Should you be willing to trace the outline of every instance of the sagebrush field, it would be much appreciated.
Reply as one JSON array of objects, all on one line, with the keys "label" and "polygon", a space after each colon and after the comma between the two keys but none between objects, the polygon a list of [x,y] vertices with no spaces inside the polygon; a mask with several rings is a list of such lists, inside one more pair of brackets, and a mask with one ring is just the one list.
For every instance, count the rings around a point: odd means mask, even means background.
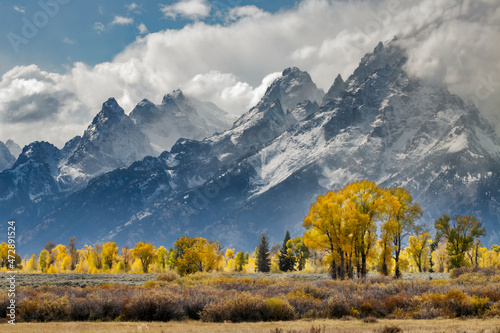
[{"label": "sagebrush field", "polygon": [[[278,274],[239,275],[200,273],[179,277],[174,273],[158,274],[154,280],[146,281],[143,286],[130,285],[125,282],[118,284],[105,283],[99,286],[60,286],[40,285],[36,287],[19,287],[17,291],[17,322],[80,321],[160,321],[199,320],[203,322],[233,322],[288,321],[302,319],[346,319],[372,321],[388,319],[485,318],[493,320],[500,318],[500,274],[495,270],[479,272],[464,273],[450,279],[427,279],[397,280],[381,276],[371,276],[365,280],[361,279],[342,281],[319,278],[320,275]],[[1,291],[0,296],[0,306],[5,309],[8,303],[7,291]],[[2,320],[6,321],[5,312]]]}]

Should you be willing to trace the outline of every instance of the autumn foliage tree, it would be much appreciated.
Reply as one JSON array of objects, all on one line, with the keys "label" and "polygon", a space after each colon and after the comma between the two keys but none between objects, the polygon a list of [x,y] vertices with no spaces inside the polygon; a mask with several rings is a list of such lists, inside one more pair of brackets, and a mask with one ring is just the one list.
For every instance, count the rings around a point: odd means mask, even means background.
[{"label": "autumn foliage tree", "polygon": [[435,220],[436,236],[436,242],[444,240],[446,241],[446,248],[449,258],[449,269],[468,265],[465,255],[474,246],[474,242],[479,239],[479,237],[486,235],[486,231],[481,222],[477,220],[474,216],[465,216],[455,215],[452,220],[448,215],[445,214],[436,221]]},{"label": "autumn foliage tree", "polygon": [[139,259],[141,263],[143,273],[147,273],[149,269],[150,264],[154,261],[155,257],[155,250],[154,246],[150,243],[138,242],[132,251],[132,253],[135,257]]},{"label": "autumn foliage tree", "polygon": [[115,242],[107,242],[102,245],[102,252],[101,257],[102,255],[103,264],[107,269],[111,269],[113,267],[113,263],[117,260],[118,252],[118,247]]},{"label": "autumn foliage tree", "polygon": [[395,277],[400,279],[401,275],[399,264],[400,257],[403,247],[406,238],[413,234],[418,233],[422,228],[416,224],[416,221],[421,218],[423,211],[417,203],[414,203],[409,191],[401,187],[394,187],[389,189],[390,195],[386,196],[390,208],[389,218],[382,226],[383,235],[382,238],[387,237],[391,242],[393,246],[393,258],[395,261]]},{"label": "autumn foliage tree", "polygon": [[352,277],[355,265],[359,276],[365,277],[367,273],[367,259],[376,242],[376,222],[386,222],[390,217],[395,215],[400,207],[398,200],[387,190],[381,188],[373,182],[365,181],[352,183],[337,191],[330,191],[324,196],[318,197],[316,203],[312,205],[309,214],[304,220],[303,225],[307,230],[304,236],[305,243],[309,248],[327,250],[330,263],[330,270],[332,277],[343,279],[347,276]]},{"label": "autumn foliage tree", "polygon": [[174,264],[178,272],[181,276],[199,271],[209,271],[217,269],[219,263],[223,257],[221,252],[220,243],[207,240],[203,238],[193,238],[182,236],[175,243],[175,262]]}]

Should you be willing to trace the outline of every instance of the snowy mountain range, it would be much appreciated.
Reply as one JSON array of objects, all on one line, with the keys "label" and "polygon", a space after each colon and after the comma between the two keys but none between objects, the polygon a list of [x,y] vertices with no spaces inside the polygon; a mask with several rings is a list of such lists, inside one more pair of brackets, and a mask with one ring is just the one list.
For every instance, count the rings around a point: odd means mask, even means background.
[{"label": "snowy mountain range", "polygon": [[[127,117],[114,99],[108,100],[82,137],[73,138],[61,151],[48,143],[36,142],[25,147],[13,167],[0,173],[0,214],[18,219],[21,231],[19,239],[27,251],[39,250],[47,240],[64,242],[75,234],[82,244],[111,240],[132,245],[139,241],[150,241],[160,244],[170,244],[183,234],[221,240],[223,245],[250,250],[256,245],[260,234],[267,233],[273,243],[279,242],[287,229],[297,234],[302,234],[302,220],[317,196],[356,180],[368,179],[385,186],[405,186],[424,209],[426,221],[432,222],[443,214],[474,214],[486,224],[488,233],[484,243],[498,242],[498,221],[500,217],[500,139],[475,107],[466,104],[442,86],[409,76],[405,71],[406,55],[396,40],[379,46],[363,58],[354,72],[345,82],[339,74],[326,94],[314,84],[308,73],[289,67],[267,90],[260,102],[223,131],[221,127],[227,125],[223,111],[211,105],[187,98],[179,90],[167,95],[160,106],[144,100]],[[197,133],[190,138],[182,138],[184,131]],[[174,137],[182,137],[171,146]]]}]

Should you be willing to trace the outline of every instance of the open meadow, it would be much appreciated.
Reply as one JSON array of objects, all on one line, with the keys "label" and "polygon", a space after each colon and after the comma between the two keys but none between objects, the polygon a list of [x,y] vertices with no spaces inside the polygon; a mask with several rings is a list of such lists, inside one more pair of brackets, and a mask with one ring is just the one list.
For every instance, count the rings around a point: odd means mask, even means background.
[{"label": "open meadow", "polygon": [[[500,319],[478,319],[456,320],[449,319],[429,320],[391,320],[383,319],[373,323],[366,323],[361,320],[306,320],[283,322],[233,323],[206,323],[195,321],[165,322],[130,322],[94,323],[88,322],[24,323],[8,328],[7,332],[18,333],[29,333],[33,332],[44,333],[62,332],[81,333],[85,332],[106,333],[142,333],[146,332],[171,333],[183,332],[188,333],[199,333],[203,332],[226,333],[236,332],[247,333],[335,333],[400,332],[411,333],[422,332],[445,333],[500,333]],[[0,328],[5,328],[2,324]]]}]

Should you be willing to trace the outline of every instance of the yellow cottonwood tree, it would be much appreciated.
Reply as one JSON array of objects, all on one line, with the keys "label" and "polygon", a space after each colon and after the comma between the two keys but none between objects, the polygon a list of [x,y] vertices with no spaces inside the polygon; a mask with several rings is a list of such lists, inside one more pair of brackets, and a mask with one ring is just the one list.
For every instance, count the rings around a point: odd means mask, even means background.
[{"label": "yellow cottonwood tree", "polygon": [[393,245],[393,257],[395,261],[395,277],[400,279],[401,273],[399,263],[400,256],[403,249],[403,244],[406,238],[412,234],[415,234],[422,230],[415,222],[422,217],[423,212],[419,205],[413,202],[413,199],[408,190],[401,187],[394,187],[389,189],[390,195],[386,197],[389,210],[389,218],[382,226],[383,235],[382,238],[390,240]]},{"label": "yellow cottonwood tree", "polygon": [[118,247],[115,242],[107,242],[102,245],[102,247],[101,254],[104,267],[107,269],[112,269],[113,265],[113,264],[117,259],[118,251]]},{"label": "yellow cottonwood tree", "polygon": [[352,226],[354,238],[354,244],[357,256],[360,258],[361,262],[359,270],[361,277],[366,277],[367,271],[366,263],[371,250],[376,242],[376,222],[382,221],[386,218],[387,214],[392,212],[394,208],[392,204],[394,202],[385,190],[381,188],[376,184],[365,179],[364,181],[352,183],[348,185],[342,190],[346,198],[348,199],[346,203],[348,212],[348,218]]},{"label": "yellow cottonwood tree", "polygon": [[154,260],[155,256],[155,250],[154,246],[150,243],[138,242],[132,251],[133,255],[138,259],[140,260],[142,267],[142,269],[143,273],[147,273],[150,265]]},{"label": "yellow cottonwood tree", "polygon": [[429,233],[425,232],[417,236],[411,236],[409,239],[409,245],[407,249],[409,255],[415,263],[417,267],[419,272],[422,272],[427,265],[429,248],[428,243],[431,238]]},{"label": "yellow cottonwood tree", "polygon": [[320,196],[312,206],[308,215],[304,220],[303,226],[307,229],[304,235],[304,241],[307,246],[313,249],[326,250],[330,261],[330,270],[333,278],[345,279],[346,273],[349,277],[353,277],[353,263],[356,264],[358,275],[365,277],[367,272],[367,260],[376,241],[376,222],[384,219],[397,208],[397,202],[388,192],[374,183],[364,180],[364,181],[352,183],[335,192],[330,191],[324,196]]}]

